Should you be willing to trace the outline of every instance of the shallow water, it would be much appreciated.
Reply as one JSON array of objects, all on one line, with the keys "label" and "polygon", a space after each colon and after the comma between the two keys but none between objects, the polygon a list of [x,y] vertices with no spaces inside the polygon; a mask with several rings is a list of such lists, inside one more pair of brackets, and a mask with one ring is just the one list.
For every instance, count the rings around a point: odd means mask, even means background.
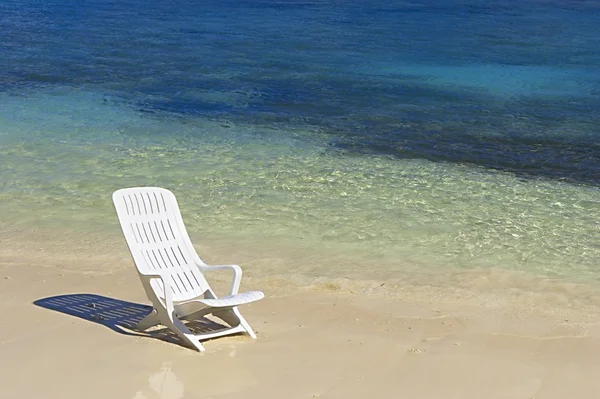
[{"label": "shallow water", "polygon": [[541,12],[539,2],[443,2],[434,6],[418,2],[394,2],[379,6],[362,2],[229,2],[169,5],[158,2],[124,4],[106,1],[40,3],[5,2],[0,22],[5,34],[0,62],[0,216],[3,242],[39,226],[51,240],[67,242],[77,235],[115,233],[116,222],[110,199],[112,191],[123,186],[156,185],[172,189],[179,199],[189,229],[198,244],[230,245],[249,259],[269,259],[252,267],[291,278],[344,277],[382,281],[405,274],[424,279],[489,269],[518,271],[565,281],[595,283],[600,276],[599,191],[597,180],[600,174],[598,50],[594,44],[600,30],[594,22],[599,9],[591,2],[545,2]]}]

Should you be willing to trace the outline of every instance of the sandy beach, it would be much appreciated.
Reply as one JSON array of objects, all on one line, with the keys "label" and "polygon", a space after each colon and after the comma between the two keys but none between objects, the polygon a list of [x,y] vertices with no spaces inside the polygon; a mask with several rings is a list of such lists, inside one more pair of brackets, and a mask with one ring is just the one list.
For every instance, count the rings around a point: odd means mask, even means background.
[{"label": "sandy beach", "polygon": [[[245,336],[222,337],[205,343],[206,353],[195,352],[167,338],[136,336],[135,332],[110,328],[95,319],[70,315],[44,307],[44,301],[57,295],[86,296],[149,305],[125,248],[119,246],[112,253],[78,258],[69,254],[27,253],[5,250],[0,257],[0,310],[4,319],[0,335],[0,346],[2,398],[124,398],[128,399],[235,398],[469,398],[525,399],[599,398],[600,386],[595,378],[600,370],[597,360],[600,353],[600,330],[591,313],[595,305],[574,299],[567,290],[547,290],[531,300],[499,298],[493,304],[466,292],[445,296],[443,290],[421,287],[398,286],[386,291],[359,292],[358,286],[331,282],[302,287],[284,280],[253,276],[243,279],[242,290],[262,289],[268,298],[243,308],[243,313],[259,334],[256,342]],[[219,290],[226,286],[226,277],[218,275],[212,280]],[[546,307],[539,303],[547,294]]]}]

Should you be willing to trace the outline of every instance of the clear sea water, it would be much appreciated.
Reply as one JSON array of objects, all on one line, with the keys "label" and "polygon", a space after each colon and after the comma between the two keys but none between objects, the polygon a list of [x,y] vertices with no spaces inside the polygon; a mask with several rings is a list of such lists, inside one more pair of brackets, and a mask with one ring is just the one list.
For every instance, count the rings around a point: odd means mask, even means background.
[{"label": "clear sea water", "polygon": [[124,246],[110,198],[112,191],[124,186],[156,185],[170,188],[179,198],[184,218],[200,253],[241,264],[252,273],[311,279],[343,277],[358,280],[458,281],[465,271],[507,270],[562,281],[594,284],[600,281],[600,3],[593,1],[498,0],[387,1],[283,0],[223,1],[5,0],[0,3],[0,234],[5,248],[74,243],[93,253],[104,242]]}]

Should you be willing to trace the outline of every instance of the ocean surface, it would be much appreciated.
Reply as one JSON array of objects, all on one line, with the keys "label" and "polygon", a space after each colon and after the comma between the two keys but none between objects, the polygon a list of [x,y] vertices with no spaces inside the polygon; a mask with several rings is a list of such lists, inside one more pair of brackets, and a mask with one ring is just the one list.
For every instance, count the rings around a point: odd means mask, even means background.
[{"label": "ocean surface", "polygon": [[112,191],[125,186],[155,185],[171,189],[180,201],[184,219],[198,249],[238,253],[252,273],[294,278],[387,281],[398,277],[457,281],[464,271],[506,270],[558,281],[596,284],[600,282],[600,8],[598,1],[496,0],[387,1],[283,0],[221,1],[5,0],[0,5],[0,235],[5,249],[28,236],[62,245],[81,237],[90,237],[88,249],[101,239],[124,245],[111,200]]}]

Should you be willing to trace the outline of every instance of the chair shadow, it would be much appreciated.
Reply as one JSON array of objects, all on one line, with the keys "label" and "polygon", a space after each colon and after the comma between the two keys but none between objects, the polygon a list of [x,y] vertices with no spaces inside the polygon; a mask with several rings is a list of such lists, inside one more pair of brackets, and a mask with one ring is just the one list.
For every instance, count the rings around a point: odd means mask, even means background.
[{"label": "chair shadow", "polygon": [[[103,325],[118,333],[131,336],[146,337],[157,339],[189,348],[187,344],[168,328],[159,326],[147,331],[140,330],[135,326],[153,310],[151,306],[121,300],[94,294],[67,294],[39,299],[33,302],[34,305]],[[184,323],[195,334],[218,331],[228,327],[207,318],[202,318]]]}]

